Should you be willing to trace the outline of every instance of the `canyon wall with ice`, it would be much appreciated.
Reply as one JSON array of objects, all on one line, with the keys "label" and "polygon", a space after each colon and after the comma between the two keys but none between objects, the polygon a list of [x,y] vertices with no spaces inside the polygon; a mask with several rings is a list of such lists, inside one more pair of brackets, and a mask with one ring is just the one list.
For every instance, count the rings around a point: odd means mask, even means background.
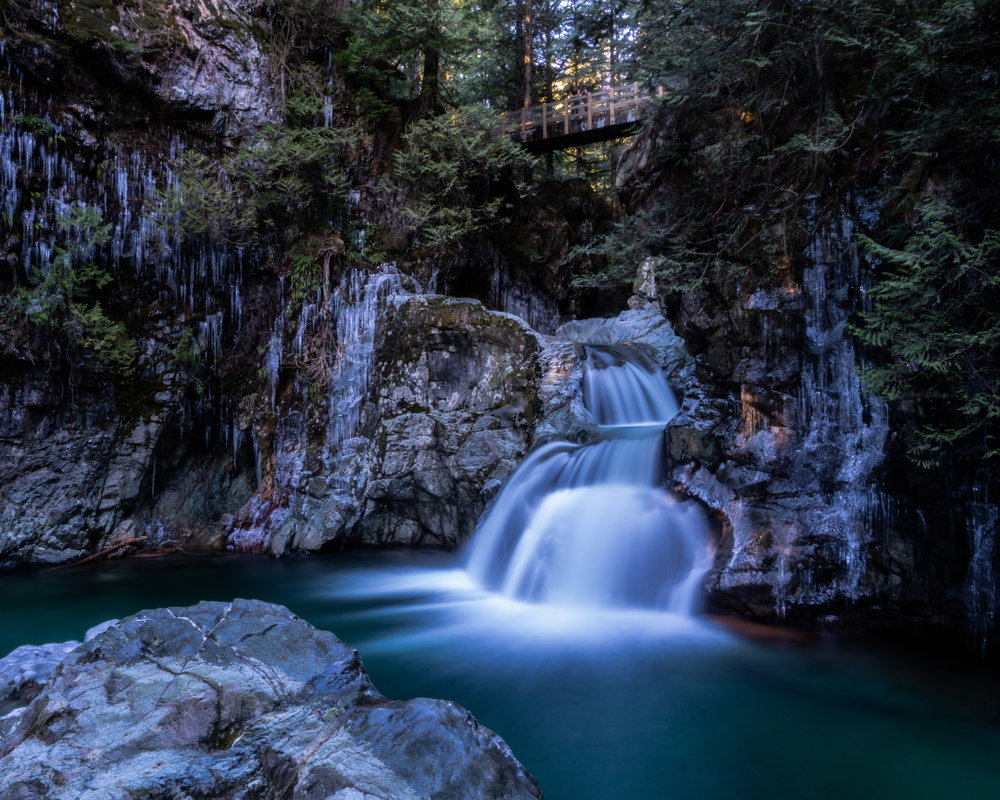
[{"label": "canyon wall with ice", "polygon": [[[197,374],[220,366],[223,350],[238,343],[244,324],[242,309],[245,274],[255,271],[258,254],[181,235],[167,197],[176,183],[175,160],[191,142],[251,135],[262,125],[280,121],[283,96],[279,70],[250,31],[254,3],[230,2],[214,8],[142,5],[122,9],[111,4],[27,3],[8,9],[0,52],[0,186],[3,289],[9,300],[20,287],[48,276],[61,250],[81,250],[76,261],[96,260],[112,279],[107,301],[113,315],[124,319],[139,352],[136,372],[123,382],[79,363],[50,368],[12,326],[4,328],[4,372],[0,380],[0,563],[60,562],[138,541],[151,548],[183,541],[202,546],[217,537],[214,527],[248,498],[254,487],[251,450],[241,447],[233,425],[220,412],[223,400]],[[93,207],[110,230],[106,247],[90,247],[85,230],[59,222],[73,211]]]},{"label": "canyon wall with ice", "polygon": [[[963,463],[959,454],[935,470],[923,469],[904,456],[920,418],[913,406],[890,405],[865,390],[860,375],[871,357],[850,333],[849,323],[868,307],[870,272],[856,248],[854,232],[877,219],[878,205],[857,189],[833,208],[806,207],[807,242],[788,257],[776,246],[769,274],[747,287],[734,279],[705,281],[681,293],[662,283],[650,289],[696,361],[681,412],[668,426],[668,467],[675,490],[702,502],[713,513],[719,542],[715,566],[705,583],[710,605],[718,611],[795,624],[892,630],[946,630],[977,649],[993,649],[1000,637],[995,613],[1000,590],[996,577],[996,506],[989,472],[976,461]],[[619,186],[637,211],[670,189],[670,177],[656,153],[671,146],[668,126],[637,138],[620,160]],[[778,243],[787,235],[779,223],[761,235]],[[654,274],[664,259],[651,258],[646,270]]]},{"label": "canyon wall with ice", "polygon": [[[124,377],[81,363],[50,361],[21,325],[2,326],[0,389],[0,564],[61,563],[108,551],[120,554],[169,548],[254,550],[276,554],[392,544],[454,546],[470,532],[486,503],[544,426],[535,416],[546,390],[540,372],[549,361],[534,330],[516,318],[491,315],[475,301],[452,303],[418,295],[438,291],[478,297],[495,310],[514,312],[541,332],[553,333],[576,302],[562,289],[567,251],[590,235],[600,204],[584,182],[555,198],[545,215],[544,285],[538,287],[494,250],[459,254],[447,265],[413,257],[391,200],[379,186],[385,134],[367,135],[346,169],[346,207],[324,233],[326,285],[304,293],[291,272],[288,241],[224,242],[185,230],[178,199],[187,156],[221,160],[283,121],[287,71],[266,4],[230,0],[218,4],[19,2],[5,19],[0,51],[0,289],[9,299],[48,276],[63,251],[74,252],[74,270],[91,259],[112,279],[99,298],[109,317],[123,321],[139,352],[134,372]],[[349,126],[350,91],[330,52],[310,56],[326,87],[325,126]],[[91,246],[88,229],[64,224],[69,213],[93,208],[110,236],[105,247]],[[371,255],[375,246],[393,261],[378,263]],[[565,364],[552,373],[572,377],[576,368]]]}]

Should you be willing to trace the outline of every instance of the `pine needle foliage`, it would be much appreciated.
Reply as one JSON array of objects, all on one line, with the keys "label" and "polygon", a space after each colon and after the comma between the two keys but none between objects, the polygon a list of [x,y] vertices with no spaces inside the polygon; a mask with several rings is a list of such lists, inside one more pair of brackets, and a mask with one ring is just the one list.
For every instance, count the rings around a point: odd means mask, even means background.
[{"label": "pine needle foliage", "polygon": [[495,114],[481,106],[459,108],[450,114],[421,120],[410,125],[402,147],[396,154],[390,184],[405,197],[404,212],[417,233],[417,245],[432,252],[443,253],[485,231],[499,232],[501,222],[512,209],[506,200],[505,185],[515,167],[523,167],[531,163],[530,156],[510,139],[499,134],[499,125]]},{"label": "pine needle foliage", "polygon": [[9,342],[25,338],[31,353],[40,353],[55,367],[68,367],[74,373],[86,364],[89,368],[124,376],[133,372],[138,351],[136,345],[129,337],[123,323],[110,319],[96,299],[97,293],[111,282],[111,276],[92,261],[95,251],[107,244],[111,225],[101,221],[100,211],[92,207],[77,207],[57,220],[58,229],[70,240],[65,247],[55,247],[48,270],[32,272],[28,286],[19,287],[13,297],[4,300],[4,339]]},{"label": "pine needle foliage", "polygon": [[[665,103],[676,132],[669,150],[661,154],[664,170],[675,178],[676,191],[668,229],[661,236],[744,262],[752,275],[766,274],[776,260],[772,251],[760,246],[762,232],[779,220],[803,221],[806,206],[826,211],[860,181],[877,186],[890,210],[909,211],[916,199],[914,192],[929,171],[942,168],[966,172],[964,189],[968,213],[991,225],[998,207],[976,164],[995,164],[1000,150],[1000,52],[994,44],[1000,32],[999,4],[974,0],[931,0],[923,4],[888,0],[692,0],[642,2],[639,60],[653,85],[665,86]],[[786,242],[792,252],[808,233],[803,227]]]},{"label": "pine needle foliage", "polygon": [[430,105],[416,106],[424,115],[437,113],[441,105],[458,105],[464,97],[461,86],[466,76],[481,71],[483,62],[489,59],[491,43],[498,34],[495,17],[489,10],[490,2],[475,0],[359,0],[353,4],[349,13],[351,35],[345,47],[336,56],[360,86],[359,109],[372,119],[379,119],[395,104],[415,100],[422,95]]},{"label": "pine needle foliage", "polygon": [[1000,4],[992,0],[647,0],[640,2],[638,60],[650,83],[666,88],[658,126],[665,134],[653,189],[634,188],[627,202],[658,210],[635,228],[641,244],[670,264],[668,280],[679,290],[700,279],[744,292],[781,275],[824,222],[859,198],[878,211],[858,220],[859,244],[872,262],[871,305],[854,328],[863,344],[876,349],[884,361],[865,375],[868,388],[892,400],[909,402],[930,420],[914,457],[924,461],[961,442],[995,457],[997,375],[992,365],[1000,314],[995,282],[1000,210],[996,188],[1000,178]]},{"label": "pine needle foliage", "polygon": [[865,235],[858,236],[861,245],[871,256],[878,280],[868,294],[871,306],[852,330],[865,344],[884,350],[887,356],[881,365],[864,370],[863,379],[869,389],[891,401],[921,396],[925,403],[935,401],[942,406],[942,419],[919,430],[920,444],[913,456],[927,465],[941,455],[944,449],[974,435],[980,438],[986,458],[994,459],[1000,455],[1000,232],[993,230],[971,236],[961,229],[961,217],[944,201],[931,197],[918,204],[915,223],[898,247],[889,247]]},{"label": "pine needle foliage", "polygon": [[290,98],[286,106],[286,123],[283,127],[266,126],[256,140],[219,162],[193,150],[186,151],[177,161],[178,182],[161,194],[167,217],[156,220],[160,224],[169,225],[175,214],[179,215],[181,229],[185,234],[209,236],[217,241],[240,245],[252,245],[285,232],[325,226],[345,205],[350,179],[346,162],[357,143],[354,129],[329,127],[324,124],[324,107],[321,98],[300,95]]}]

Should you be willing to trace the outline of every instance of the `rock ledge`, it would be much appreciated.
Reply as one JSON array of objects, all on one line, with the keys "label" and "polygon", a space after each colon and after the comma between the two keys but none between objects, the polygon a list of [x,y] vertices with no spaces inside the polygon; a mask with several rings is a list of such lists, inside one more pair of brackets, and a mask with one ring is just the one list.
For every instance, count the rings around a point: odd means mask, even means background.
[{"label": "rock ledge", "polygon": [[356,652],[330,633],[317,630],[282,607],[257,601],[240,600],[141,612],[113,626],[67,655],[30,706],[0,722],[0,800],[91,797],[103,800],[148,800],[167,798],[230,800],[303,800],[541,798],[541,790],[501,739],[457,705],[441,700],[388,701],[374,689]]}]

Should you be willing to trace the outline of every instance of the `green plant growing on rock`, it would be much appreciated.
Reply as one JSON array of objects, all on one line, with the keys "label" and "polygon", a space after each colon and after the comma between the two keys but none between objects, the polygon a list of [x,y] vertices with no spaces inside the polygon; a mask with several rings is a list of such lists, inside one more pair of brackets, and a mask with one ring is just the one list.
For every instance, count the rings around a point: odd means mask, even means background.
[{"label": "green plant growing on rock", "polygon": [[80,237],[63,248],[57,247],[48,270],[30,275],[31,286],[20,288],[7,308],[15,322],[19,321],[27,327],[33,350],[42,352],[54,361],[64,361],[74,371],[88,362],[112,373],[126,376],[133,371],[138,351],[136,345],[128,336],[123,323],[110,319],[94,297],[111,281],[110,275],[91,260],[91,253],[107,243],[111,225],[102,222],[99,211],[94,207],[73,208],[68,215],[58,218],[58,227],[69,236],[79,231]]},{"label": "green plant growing on rock", "polygon": [[204,356],[195,339],[192,329],[186,328],[183,332],[174,350],[174,357],[181,364],[193,371],[201,369],[204,364]]},{"label": "green plant growing on rock", "polygon": [[32,114],[17,114],[12,119],[13,124],[25,130],[42,135],[47,140],[51,143],[57,141],[61,142],[64,141],[64,135],[56,133],[56,126],[49,119]]},{"label": "green plant growing on rock", "polygon": [[322,275],[322,268],[312,255],[301,254],[292,257],[292,268],[290,277],[293,302],[300,305],[311,298],[315,299],[321,285]]},{"label": "green plant growing on rock", "polygon": [[939,419],[917,430],[920,443],[911,454],[918,462],[929,465],[948,447],[976,434],[982,437],[987,459],[1000,456],[1000,320],[995,310],[1000,306],[1000,230],[987,230],[976,233],[962,229],[962,217],[948,204],[931,196],[916,206],[917,221],[895,246],[879,243],[867,235],[858,235],[859,244],[873,257],[877,281],[868,293],[872,309],[863,313],[853,331],[866,344],[883,350],[887,357],[884,363],[862,372],[867,388],[889,400],[917,400],[941,405]]},{"label": "green plant growing on rock", "polygon": [[568,261],[585,259],[592,269],[575,276],[572,281],[574,286],[584,288],[600,288],[631,283],[641,262],[648,254],[642,247],[635,236],[630,221],[611,223],[610,228],[598,232],[586,243],[574,247],[565,255]]},{"label": "green plant growing on rock", "polygon": [[356,145],[353,130],[325,126],[323,101],[319,97],[297,96],[289,99],[286,108],[286,126],[265,126],[256,141],[243,147],[220,163],[195,151],[186,151],[179,162],[177,183],[160,194],[164,217],[157,219],[158,224],[169,225],[175,214],[179,215],[181,231],[188,234],[207,235],[218,241],[244,245],[254,244],[283,232],[323,226],[344,206],[350,182],[345,161]]},{"label": "green plant growing on rock", "polygon": [[191,328],[186,328],[183,332],[174,349],[174,357],[177,363],[184,368],[191,380],[191,385],[198,396],[204,395],[207,390],[206,379],[207,364],[205,354],[199,346]]},{"label": "green plant growing on rock", "polygon": [[343,156],[352,147],[353,139],[350,131],[313,124],[266,128],[257,143],[241,151],[233,164],[232,179],[240,196],[244,224],[260,230],[292,226],[301,228],[303,222],[328,220],[344,201],[350,182],[343,165]]},{"label": "green plant growing on rock", "polygon": [[171,227],[177,218],[180,230],[189,235],[207,235],[216,240],[224,242],[242,240],[245,235],[242,228],[243,219],[241,205],[233,195],[231,182],[225,169],[219,169],[219,164],[196,150],[188,150],[178,162],[177,182],[159,194],[163,216],[158,216],[152,221],[164,227]]},{"label": "green plant growing on rock", "polygon": [[[680,239],[703,256],[721,254],[730,263],[742,262],[750,279],[765,277],[808,240],[809,230],[840,205],[839,198],[865,184],[884,192],[886,211],[907,213],[915,203],[921,183],[934,168],[946,168],[964,181],[964,196],[979,207],[974,215],[996,217],[995,192],[981,165],[995,163],[998,140],[994,121],[1000,108],[995,41],[1000,22],[996,4],[951,0],[912,4],[878,0],[816,0],[807,4],[794,0],[649,0],[640,5],[639,63],[653,85],[663,85],[665,110],[659,126],[672,132],[656,154],[670,207],[662,225],[650,231],[651,247],[660,253],[669,247],[668,239]],[[786,251],[776,254],[766,241],[769,228],[787,222]],[[695,253],[688,274],[700,272],[702,258]]]},{"label": "green plant growing on rock", "polygon": [[397,153],[390,184],[405,196],[404,212],[417,232],[418,245],[433,251],[442,252],[482,232],[497,228],[509,209],[505,204],[503,178],[513,173],[514,168],[531,165],[534,161],[512,140],[499,134],[495,114],[482,107],[473,106],[459,109],[448,115],[421,120],[410,126],[402,148]]},{"label": "green plant growing on rock", "polygon": [[386,228],[378,223],[364,225],[349,219],[343,228],[344,242],[344,252],[348,261],[357,264],[364,264],[370,267],[377,267],[389,258],[380,244],[386,232]]}]

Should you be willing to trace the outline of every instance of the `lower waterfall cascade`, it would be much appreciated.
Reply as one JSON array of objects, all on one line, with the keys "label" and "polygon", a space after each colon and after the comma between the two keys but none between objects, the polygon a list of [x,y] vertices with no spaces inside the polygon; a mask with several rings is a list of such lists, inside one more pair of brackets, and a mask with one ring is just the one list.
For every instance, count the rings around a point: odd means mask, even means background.
[{"label": "lower waterfall cascade", "polygon": [[659,484],[665,424],[678,412],[678,405],[658,366],[639,352],[620,345],[587,345],[583,403],[601,428],[596,440],[582,445],[561,441],[544,444],[527,458],[503,488],[469,546],[467,569],[471,578],[488,589],[517,600],[566,605],[651,608],[689,615],[694,609],[700,579],[712,563],[703,521],[697,509],[673,499]]}]

